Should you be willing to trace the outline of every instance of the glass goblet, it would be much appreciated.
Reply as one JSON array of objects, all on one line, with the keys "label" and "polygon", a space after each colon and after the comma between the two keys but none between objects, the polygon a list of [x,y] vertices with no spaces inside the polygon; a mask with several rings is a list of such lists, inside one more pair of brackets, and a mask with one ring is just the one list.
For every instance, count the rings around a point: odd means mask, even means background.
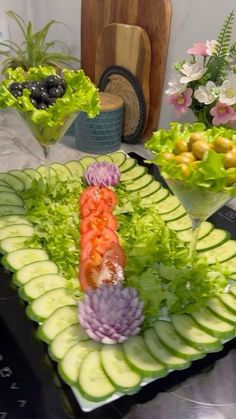
[{"label": "glass goblet", "polygon": [[50,149],[54,144],[61,140],[61,139],[69,128],[79,113],[72,113],[67,116],[64,120],[62,124],[58,126],[52,127],[47,124],[39,123],[35,123],[31,118],[31,114],[26,112],[19,112],[20,115],[25,123],[28,127],[35,138],[40,144],[42,148],[45,161],[45,165],[47,169],[46,172],[46,180],[49,185],[51,184],[51,178],[49,161],[48,157]]},{"label": "glass goblet", "polygon": [[191,220],[192,226],[192,234],[189,251],[189,261],[193,258],[195,254],[198,235],[202,222],[208,218],[231,199],[230,195],[226,191],[218,192],[212,191],[197,185],[189,185],[183,181],[172,179],[165,179],[168,185],[171,190],[177,197],[185,209]]}]

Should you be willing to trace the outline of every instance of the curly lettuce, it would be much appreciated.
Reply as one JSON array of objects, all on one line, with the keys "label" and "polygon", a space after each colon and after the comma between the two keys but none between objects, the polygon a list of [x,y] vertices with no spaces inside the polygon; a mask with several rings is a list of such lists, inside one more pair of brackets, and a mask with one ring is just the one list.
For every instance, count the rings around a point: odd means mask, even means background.
[{"label": "curly lettuce", "polygon": [[49,128],[56,128],[61,127],[70,116],[81,111],[86,112],[89,117],[94,117],[100,112],[100,106],[98,92],[96,87],[84,73],[83,70],[74,70],[64,69],[62,75],[67,83],[67,87],[64,96],[57,99],[54,105],[48,107],[47,110],[39,110],[34,107],[30,100],[30,91],[24,88],[22,97],[15,98],[10,92],[9,87],[12,82],[18,82],[38,80],[39,81],[45,79],[47,76],[56,74],[56,68],[49,66],[31,67],[26,73],[22,68],[10,69],[8,72],[8,78],[0,83],[0,109],[7,108],[12,108],[24,115],[27,122],[34,124],[39,127]]},{"label": "curly lettuce", "polygon": [[206,130],[205,125],[201,123],[189,124],[171,123],[169,130],[160,129],[152,135],[145,145],[146,148],[152,151],[154,155],[154,159],[148,163],[153,163],[159,166],[163,177],[183,181],[187,184],[201,187],[216,192],[225,192],[232,196],[236,195],[236,188],[231,179],[236,179],[236,168],[225,169],[223,164],[224,158],[224,154],[215,152],[214,150],[210,150],[198,164],[197,169],[191,164],[188,165],[190,175],[186,176],[181,169],[181,165],[177,164],[175,160],[167,160],[163,154],[166,152],[173,152],[174,147],[176,140],[181,139],[188,141],[192,132],[203,132],[211,144],[219,136],[229,138],[236,146],[236,131],[223,127],[212,127]]}]

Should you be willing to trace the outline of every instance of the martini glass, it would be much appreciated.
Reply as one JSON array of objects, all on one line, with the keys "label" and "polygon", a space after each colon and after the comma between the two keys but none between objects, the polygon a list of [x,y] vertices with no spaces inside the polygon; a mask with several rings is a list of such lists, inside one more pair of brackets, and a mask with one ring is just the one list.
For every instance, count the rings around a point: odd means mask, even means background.
[{"label": "martini glass", "polygon": [[231,198],[228,193],[224,191],[220,192],[215,192],[197,185],[189,185],[183,181],[181,181],[174,179],[165,179],[168,185],[171,190],[177,197],[185,209],[191,220],[192,226],[192,234],[189,251],[189,261],[195,256],[196,250],[196,246],[199,232],[201,224],[214,213],[220,208],[228,202]]},{"label": "martini glass", "polygon": [[61,125],[55,127],[51,127],[47,124],[33,122],[31,118],[31,113],[21,112],[20,111],[20,115],[25,123],[28,127],[35,138],[40,144],[42,147],[45,162],[46,170],[46,182],[51,186],[51,179],[49,159],[48,159],[50,148],[56,143],[61,140],[61,139],[69,128],[79,113],[71,113],[66,117]]}]

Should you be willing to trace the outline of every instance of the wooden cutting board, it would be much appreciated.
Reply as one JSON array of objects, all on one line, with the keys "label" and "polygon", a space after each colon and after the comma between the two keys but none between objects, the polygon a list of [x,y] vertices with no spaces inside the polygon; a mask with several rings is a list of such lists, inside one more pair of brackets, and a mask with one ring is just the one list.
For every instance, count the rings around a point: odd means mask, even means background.
[{"label": "wooden cutting board", "polygon": [[[96,51],[95,70],[95,82],[98,86],[102,75],[106,69],[112,66],[120,66],[130,71],[137,79],[143,93],[145,102],[145,124],[143,128],[145,128],[148,119],[150,95],[149,83],[151,59],[151,48],[149,38],[145,30],[137,26],[131,25],[113,23],[105,26],[102,31],[98,39]],[[126,107],[133,104],[128,103],[129,97],[127,97]],[[119,91],[114,91],[112,92],[119,95]]]},{"label": "wooden cutting board", "polygon": [[[143,138],[145,139],[150,137],[152,131],[158,127],[160,109],[164,79],[167,54],[171,14],[171,0],[82,0],[81,21],[81,65],[87,75],[95,82],[95,68],[97,41],[104,27],[111,23],[122,23],[124,24],[138,26],[144,29],[148,35],[151,46],[151,65],[149,83],[150,90],[149,111],[148,120]],[[124,42],[124,49],[129,50],[125,48]]]}]

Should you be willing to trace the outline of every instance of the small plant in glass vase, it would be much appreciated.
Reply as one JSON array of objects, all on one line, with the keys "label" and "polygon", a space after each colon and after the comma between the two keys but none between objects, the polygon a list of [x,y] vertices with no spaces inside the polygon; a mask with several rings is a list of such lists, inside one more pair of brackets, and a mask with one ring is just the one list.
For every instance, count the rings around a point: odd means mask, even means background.
[{"label": "small plant in glass vase", "polygon": [[207,126],[215,125],[216,126],[222,125],[230,127],[236,127],[236,67],[235,63],[236,53],[236,42],[231,43],[233,22],[234,21],[235,11],[234,10],[227,16],[216,40],[209,40],[205,42],[196,42],[187,52],[189,58],[176,63],[174,65],[175,72],[174,77],[168,84],[168,88],[166,91],[169,101],[174,107],[178,116],[185,114],[191,108],[198,122],[202,122]]}]

